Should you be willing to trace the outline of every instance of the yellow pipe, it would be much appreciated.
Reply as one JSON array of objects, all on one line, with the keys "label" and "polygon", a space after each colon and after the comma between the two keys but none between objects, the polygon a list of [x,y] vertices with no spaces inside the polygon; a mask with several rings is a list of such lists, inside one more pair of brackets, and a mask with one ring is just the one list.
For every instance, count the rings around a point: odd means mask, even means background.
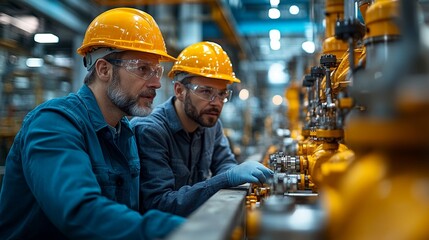
[{"label": "yellow pipe", "polygon": [[[345,130],[345,140],[351,148],[355,151],[356,159],[338,182],[338,186],[324,189],[323,202],[328,212],[328,225],[329,239],[366,239],[370,240],[381,239],[406,240],[429,239],[429,230],[427,226],[429,219],[429,149],[429,128],[427,124],[429,120],[429,99],[424,97],[429,87],[427,83],[427,74],[419,73],[418,77],[414,76],[406,76],[404,80],[396,81],[395,89],[391,89],[387,98],[393,99],[386,103],[391,109],[391,114],[387,115],[366,113],[354,116],[348,120]],[[376,1],[377,5],[369,7],[366,16],[371,28],[367,38],[399,34],[395,22],[398,14],[394,11],[397,1]],[[381,6],[387,10],[382,11]]]},{"label": "yellow pipe", "polygon": [[300,103],[300,93],[301,89],[299,85],[294,80],[286,90],[285,93],[285,97],[287,101],[288,109],[286,114],[289,121],[289,125],[288,127],[291,132],[291,138],[298,140],[300,140],[301,133],[301,129],[300,108],[301,104]]},{"label": "yellow pipe", "polygon": [[428,158],[427,153],[391,151],[377,150],[362,156],[353,164],[348,173],[340,182],[340,200],[332,201],[332,196],[324,201],[329,210],[329,240],[345,239],[356,240],[361,239],[372,240],[380,239],[399,240],[428,239],[429,233],[427,226],[429,219],[429,179],[427,171],[429,165],[427,161],[422,161]]},{"label": "yellow pipe", "polygon": [[339,163],[335,162],[339,158],[331,158],[335,155],[342,152],[348,150],[347,146],[343,144],[322,142],[324,143],[320,144],[312,154],[308,156],[308,173],[311,177],[312,181],[315,185],[314,191],[322,186],[326,183],[326,179],[329,179],[332,172],[338,174],[337,169],[346,167],[338,165],[342,165],[350,160],[348,159],[344,162]]}]

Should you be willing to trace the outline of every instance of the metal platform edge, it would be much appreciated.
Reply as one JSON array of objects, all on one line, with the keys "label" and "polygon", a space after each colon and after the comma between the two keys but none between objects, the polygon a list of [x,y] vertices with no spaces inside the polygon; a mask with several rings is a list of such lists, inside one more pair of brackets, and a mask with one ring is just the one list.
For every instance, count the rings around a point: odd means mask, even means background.
[{"label": "metal platform edge", "polygon": [[222,189],[215,194],[193,213],[183,225],[166,238],[168,240],[186,240],[193,239],[220,240],[231,239],[233,232],[236,227],[240,227],[243,229],[245,222],[244,223],[245,211],[245,201],[248,188],[234,188],[232,189]]}]

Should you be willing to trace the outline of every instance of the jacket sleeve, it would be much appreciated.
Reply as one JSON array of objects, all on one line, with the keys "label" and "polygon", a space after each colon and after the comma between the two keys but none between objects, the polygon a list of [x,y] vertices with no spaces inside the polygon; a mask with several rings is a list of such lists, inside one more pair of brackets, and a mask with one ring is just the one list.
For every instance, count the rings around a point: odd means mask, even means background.
[{"label": "jacket sleeve", "polygon": [[237,165],[237,162],[226,137],[224,134],[221,121],[219,120],[217,124],[215,125],[213,130],[214,140],[214,147],[211,166],[211,170],[215,176],[216,175],[225,172],[231,168]]},{"label": "jacket sleeve", "polygon": [[215,193],[220,189],[228,187],[228,181],[225,173],[217,175],[205,181],[200,182],[193,185],[176,186],[175,181],[175,174],[181,174],[174,172],[170,164],[172,164],[170,157],[172,150],[171,140],[173,136],[171,132],[157,124],[143,124],[136,125],[135,130],[137,143],[139,150],[141,165],[141,183],[142,205],[147,209],[157,209],[183,216],[187,216],[200,206]]},{"label": "jacket sleeve", "polygon": [[158,211],[150,212],[144,215],[101,195],[100,187],[92,170],[90,159],[87,153],[89,145],[85,144],[87,140],[82,133],[87,127],[84,122],[70,113],[51,109],[39,111],[26,128],[21,130],[26,132],[22,139],[23,170],[27,183],[40,207],[47,217],[60,231],[71,239],[151,239],[164,237],[183,222],[183,218]]}]

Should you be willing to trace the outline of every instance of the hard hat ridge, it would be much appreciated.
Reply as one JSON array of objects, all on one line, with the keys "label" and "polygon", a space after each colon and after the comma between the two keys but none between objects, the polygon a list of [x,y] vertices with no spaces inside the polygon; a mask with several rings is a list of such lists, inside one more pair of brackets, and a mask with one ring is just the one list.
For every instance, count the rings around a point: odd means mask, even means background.
[{"label": "hard hat ridge", "polygon": [[124,7],[111,9],[102,13],[93,20],[88,27],[82,45],[76,51],[81,55],[88,58],[90,52],[93,56],[89,56],[92,59],[86,59],[85,61],[94,63],[98,59],[94,56],[103,57],[102,55],[94,54],[99,48],[112,49],[116,51],[125,51],[127,50],[136,51],[158,55],[161,61],[175,61],[176,59],[168,54],[165,45],[164,39],[158,26],[152,16],[145,12],[137,9]]},{"label": "hard hat ridge", "polygon": [[218,80],[228,81],[231,83],[240,82],[233,71],[231,62],[227,54],[218,43],[205,41],[203,42],[196,43],[187,47],[181,52],[168,75],[172,79],[178,74],[184,72],[193,75],[201,76]]}]

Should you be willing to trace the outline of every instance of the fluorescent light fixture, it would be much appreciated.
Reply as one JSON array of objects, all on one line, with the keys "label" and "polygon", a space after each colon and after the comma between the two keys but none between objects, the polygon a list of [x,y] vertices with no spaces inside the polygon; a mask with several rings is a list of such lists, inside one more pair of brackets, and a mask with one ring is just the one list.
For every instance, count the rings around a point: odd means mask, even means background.
[{"label": "fluorescent light fixture", "polygon": [[302,49],[307,53],[314,53],[315,49],[315,43],[312,41],[306,41],[302,43]]},{"label": "fluorescent light fixture", "polygon": [[41,58],[28,58],[26,61],[26,63],[27,67],[31,67],[36,68],[34,67],[39,67],[43,66],[44,62],[45,61]]},{"label": "fluorescent light fixture", "polygon": [[34,35],[34,40],[39,43],[57,43],[59,42],[59,38],[55,35],[50,33],[39,33]]},{"label": "fluorescent light fixture", "polygon": [[294,5],[291,5],[289,9],[290,14],[295,15],[297,15],[298,14],[300,10],[298,6]]},{"label": "fluorescent light fixture", "polygon": [[279,50],[281,48],[281,44],[279,40],[271,40],[270,43],[270,48],[273,50]]},{"label": "fluorescent light fixture", "polygon": [[281,13],[280,12],[277,8],[270,8],[268,14],[269,18],[272,19],[276,19],[280,18]]},{"label": "fluorescent light fixture", "polygon": [[270,3],[271,7],[277,7],[279,5],[280,1],[281,0],[270,0]]},{"label": "fluorescent light fixture", "polygon": [[283,84],[287,83],[288,79],[288,77],[284,70],[285,70],[284,64],[280,63],[273,63],[269,68],[268,75],[268,79],[269,83],[274,84]]},{"label": "fluorescent light fixture", "polygon": [[37,29],[39,25],[39,21],[36,17],[32,16],[21,16],[13,17],[4,13],[0,13],[0,24],[9,25],[11,25],[26,32],[31,34],[35,32]]},{"label": "fluorescent light fixture", "polygon": [[281,37],[281,35],[280,31],[276,29],[273,29],[269,31],[270,40],[275,40],[279,41]]},{"label": "fluorescent light fixture", "polygon": [[65,57],[55,57],[53,61],[56,66],[67,67],[72,67],[73,63],[73,60],[71,58]]}]

